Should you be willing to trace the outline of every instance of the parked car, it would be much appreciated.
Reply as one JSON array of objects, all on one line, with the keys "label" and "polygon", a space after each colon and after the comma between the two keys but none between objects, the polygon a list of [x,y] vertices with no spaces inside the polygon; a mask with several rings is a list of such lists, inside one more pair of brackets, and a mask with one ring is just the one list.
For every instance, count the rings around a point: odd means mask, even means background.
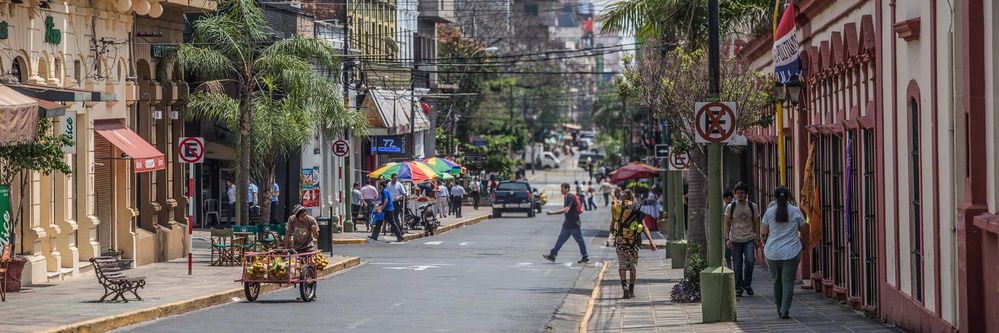
[{"label": "parked car", "polygon": [[493,217],[501,217],[504,212],[526,212],[528,217],[535,217],[535,196],[529,183],[522,181],[502,181],[497,186],[491,197],[492,213]]},{"label": "parked car", "polygon": [[554,168],[560,168],[560,163],[558,159],[554,153],[550,152],[543,152],[540,157],[540,161],[539,163],[543,169]]},{"label": "parked car", "polygon": [[590,152],[585,152],[580,153],[578,163],[579,167],[584,168],[588,166],[588,163],[597,163],[603,160],[606,157],[602,154]]}]

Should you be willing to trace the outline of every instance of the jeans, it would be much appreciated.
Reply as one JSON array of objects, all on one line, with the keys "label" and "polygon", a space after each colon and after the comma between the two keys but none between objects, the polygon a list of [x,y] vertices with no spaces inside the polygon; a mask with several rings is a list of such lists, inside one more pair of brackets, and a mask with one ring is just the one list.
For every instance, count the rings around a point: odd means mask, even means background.
[{"label": "jeans", "polygon": [[576,241],[579,247],[581,254],[583,258],[588,258],[587,252],[584,239],[581,232],[581,228],[567,228],[563,226],[555,246],[551,249],[550,254],[552,257],[556,257],[559,251],[564,244],[570,236]]},{"label": "jeans", "polygon": [[269,216],[270,215],[268,223],[280,223],[278,219],[277,218],[277,208],[278,202],[276,201],[272,201],[271,203]]},{"label": "jeans", "polygon": [[748,288],[751,288],[753,273],[755,262],[755,241],[751,240],[746,242],[732,242],[733,246],[731,250],[733,261],[733,268],[735,275],[736,290]]},{"label": "jeans", "polygon": [[588,203],[590,207],[591,210],[596,210],[597,208],[597,206],[594,201],[594,195],[590,195],[588,198]]},{"label": "jeans", "polygon": [[605,207],[609,205],[609,203],[610,193],[604,193],[603,196],[605,204]]},{"label": "jeans", "polygon": [[397,210],[395,211],[391,211],[385,212],[385,219],[381,223],[377,223],[372,233],[371,238],[377,240],[378,236],[381,232],[384,225],[387,223],[390,225],[392,233],[397,237],[397,241],[402,242],[403,240],[403,236],[401,232],[401,229],[397,221],[395,213],[399,211]]},{"label": "jeans", "polygon": [[788,260],[768,260],[768,264],[774,285],[773,286],[776,305],[780,314],[787,314],[793,299],[794,281],[800,258],[800,255]]},{"label": "jeans", "polygon": [[470,193],[473,201],[473,209],[478,210],[479,206],[479,202],[480,196],[478,191],[474,191]]}]

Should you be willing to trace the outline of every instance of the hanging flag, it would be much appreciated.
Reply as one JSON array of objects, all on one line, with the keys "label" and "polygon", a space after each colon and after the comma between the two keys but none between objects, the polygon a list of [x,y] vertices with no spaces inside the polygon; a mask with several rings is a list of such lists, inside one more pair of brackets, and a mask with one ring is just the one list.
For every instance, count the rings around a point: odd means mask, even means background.
[{"label": "hanging flag", "polygon": [[848,243],[851,239],[851,222],[852,198],[852,183],[854,171],[854,141],[852,137],[848,139],[846,155],[845,197],[844,208],[844,226],[845,238]]},{"label": "hanging flag", "polygon": [[775,40],[773,44],[773,52],[775,67],[775,75],[778,83],[785,84],[790,81],[793,77],[800,76],[801,72],[800,50],[797,35],[794,16],[794,2],[791,0],[791,4],[787,8],[780,21],[775,33]]},{"label": "hanging flag", "polygon": [[805,172],[802,184],[800,207],[809,224],[810,236],[808,239],[809,248],[813,248],[821,237],[822,230],[819,191],[817,184],[817,179],[814,171],[815,155],[815,144],[809,139],[809,145],[808,154],[805,165]]}]

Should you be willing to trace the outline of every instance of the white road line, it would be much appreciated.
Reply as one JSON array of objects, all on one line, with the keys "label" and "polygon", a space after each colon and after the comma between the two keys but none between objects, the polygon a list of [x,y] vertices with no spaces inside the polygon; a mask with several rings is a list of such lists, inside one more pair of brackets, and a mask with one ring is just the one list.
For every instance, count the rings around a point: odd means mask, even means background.
[{"label": "white road line", "polygon": [[393,307],[398,307],[403,305],[407,303],[408,302],[404,300],[393,304]]},{"label": "white road line", "polygon": [[474,244],[474,242],[462,242],[458,245],[461,246],[465,246]]},{"label": "white road line", "polygon": [[443,242],[441,241],[430,241],[423,244],[427,245],[439,245]]},{"label": "white road line", "polygon": [[348,326],[348,329],[352,330],[356,329],[362,325],[372,320],[370,318],[366,318],[368,319],[365,319],[355,322]]}]

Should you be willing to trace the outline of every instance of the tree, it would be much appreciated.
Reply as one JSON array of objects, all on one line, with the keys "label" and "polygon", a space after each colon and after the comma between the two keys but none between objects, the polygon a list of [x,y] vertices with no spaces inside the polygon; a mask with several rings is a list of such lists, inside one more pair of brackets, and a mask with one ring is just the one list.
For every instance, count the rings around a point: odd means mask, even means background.
[{"label": "tree", "polygon": [[53,127],[50,118],[40,118],[36,131],[36,137],[34,141],[0,146],[0,184],[11,185],[16,181],[19,187],[16,211],[12,211],[13,219],[0,230],[8,234],[0,234],[0,239],[15,241],[10,237],[20,223],[27,187],[30,183],[29,178],[35,171],[47,175],[56,172],[69,175],[72,171],[62,147],[73,144],[72,139],[69,135],[51,133]]},{"label": "tree", "polygon": [[[658,40],[668,43],[683,41],[697,49],[706,42],[708,36],[707,17],[707,0],[624,0],[610,4],[603,13],[601,31],[610,32],[634,31],[639,39]],[[720,30],[723,36],[739,33],[746,29],[757,30],[768,28],[772,18],[774,0],[719,0],[719,16]]]},{"label": "tree", "polygon": [[[295,150],[310,136],[313,130],[323,133],[325,138],[330,138],[346,129],[358,132],[366,128],[367,122],[361,113],[347,111],[334,81],[318,73],[339,73],[337,53],[328,42],[313,37],[297,36],[275,42],[266,31],[267,23],[258,4],[252,0],[221,0],[217,11],[194,22],[192,40],[179,46],[176,55],[181,65],[205,80],[197,88],[188,103],[191,118],[202,120],[221,120],[232,128],[239,128],[235,146],[239,156],[237,172],[237,203],[246,202],[248,187],[252,173],[266,173],[266,181],[262,197],[266,198],[271,188],[274,164],[279,156]],[[247,205],[240,205],[237,211],[240,225],[247,221],[248,209]],[[267,209],[271,200],[260,200]],[[227,94],[227,89],[235,90],[235,97]]]},{"label": "tree", "polygon": [[[689,222],[690,242],[705,244],[705,227],[707,184],[705,147],[696,144],[691,129],[695,128],[694,110],[696,102],[709,100],[707,57],[702,50],[689,51],[676,49],[663,55],[656,50],[647,50],[638,66],[641,72],[634,66],[626,67],[624,79],[635,83],[635,98],[643,105],[651,110],[655,118],[668,120],[674,150],[690,152],[692,167],[688,173],[690,218]],[[743,129],[758,126],[766,126],[771,118],[773,99],[771,79],[767,74],[751,71],[746,65],[733,58],[723,58],[721,62],[721,80],[722,92],[719,97],[721,101],[734,102],[738,105],[738,128]],[[707,250],[702,246],[702,252]]]}]

